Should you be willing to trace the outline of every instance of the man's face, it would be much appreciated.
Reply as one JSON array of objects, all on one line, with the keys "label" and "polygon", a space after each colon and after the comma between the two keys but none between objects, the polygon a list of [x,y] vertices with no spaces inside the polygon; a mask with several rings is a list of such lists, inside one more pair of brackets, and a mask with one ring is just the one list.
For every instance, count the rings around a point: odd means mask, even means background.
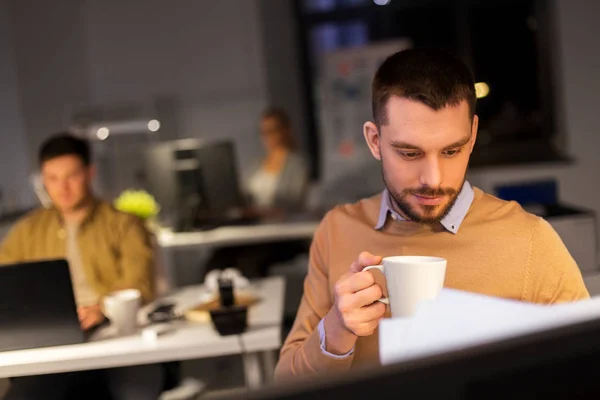
[{"label": "man's face", "polygon": [[47,192],[52,201],[59,211],[66,212],[74,211],[81,207],[89,197],[91,182],[93,175],[93,169],[85,165],[79,156],[72,155],[64,155],[46,161],[42,164],[41,171],[43,182]]},{"label": "man's face", "polygon": [[469,159],[475,142],[478,120],[476,115],[471,122],[467,101],[463,101],[457,106],[444,108],[436,111],[421,103],[407,99],[394,96],[389,99],[387,107],[388,123],[380,127],[380,133],[374,123],[367,122],[364,127],[364,134],[373,156],[382,162],[382,171],[385,184],[392,198],[395,208],[408,219],[423,223],[435,223],[440,221],[451,209],[464,182]]}]

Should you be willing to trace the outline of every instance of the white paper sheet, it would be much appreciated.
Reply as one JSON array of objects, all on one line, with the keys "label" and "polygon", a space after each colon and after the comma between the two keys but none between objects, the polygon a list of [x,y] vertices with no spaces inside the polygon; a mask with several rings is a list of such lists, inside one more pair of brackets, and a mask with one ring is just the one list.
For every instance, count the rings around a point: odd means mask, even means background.
[{"label": "white paper sheet", "polygon": [[576,302],[549,306],[521,302],[444,288],[435,300],[422,303],[413,317],[409,319],[385,319],[380,323],[379,336],[380,359],[383,365],[470,347],[476,345],[489,343],[534,332],[541,331],[578,322],[600,318],[600,297]]}]

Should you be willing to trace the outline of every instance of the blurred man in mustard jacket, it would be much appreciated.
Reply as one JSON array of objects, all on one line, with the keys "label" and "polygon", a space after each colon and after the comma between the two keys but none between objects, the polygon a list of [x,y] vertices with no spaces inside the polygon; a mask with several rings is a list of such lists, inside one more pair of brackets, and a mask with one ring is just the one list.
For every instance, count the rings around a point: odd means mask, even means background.
[{"label": "blurred man in mustard jacket", "polygon": [[[88,330],[106,321],[101,309],[102,297],[113,291],[132,288],[139,289],[145,302],[153,300],[154,260],[149,235],[142,222],[135,216],[118,211],[109,204],[95,197],[91,188],[94,173],[89,146],[85,140],[64,133],[53,136],[42,145],[39,154],[39,165],[44,186],[52,202],[52,207],[34,210],[15,224],[0,247],[0,263],[4,264],[62,258],[68,260],[80,324],[83,330]],[[83,389],[84,396],[95,391],[93,382],[107,387],[115,399],[157,399],[162,387],[162,370],[156,365],[136,367],[12,379],[12,384],[7,399],[62,399],[74,390]],[[83,381],[85,388],[77,388]]]}]

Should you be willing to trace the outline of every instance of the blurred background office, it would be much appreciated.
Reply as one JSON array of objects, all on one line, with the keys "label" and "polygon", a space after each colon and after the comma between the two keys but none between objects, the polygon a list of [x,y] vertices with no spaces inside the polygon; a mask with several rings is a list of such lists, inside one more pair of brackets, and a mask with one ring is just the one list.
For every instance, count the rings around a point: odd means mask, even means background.
[{"label": "blurred background office", "polygon": [[[245,226],[262,223],[263,217],[316,222],[330,206],[372,195],[383,188],[380,169],[363,143],[362,124],[370,118],[370,79],[379,62],[391,52],[414,46],[434,46],[456,53],[472,68],[476,81],[480,129],[468,176],[471,183],[490,193],[518,201],[552,222],[579,264],[591,293],[600,293],[596,216],[600,211],[600,165],[596,110],[600,97],[600,52],[598,48],[600,3],[586,0],[200,0],[122,2],[114,0],[63,0],[57,3],[29,0],[0,0],[0,206],[2,235],[26,211],[39,205],[44,196],[35,175],[37,148],[50,133],[67,129],[90,140],[98,166],[97,194],[111,202],[127,190],[143,190],[154,195],[162,209],[156,224],[176,232],[208,231],[223,226]],[[200,283],[219,248],[187,248],[172,253],[170,284],[175,287]],[[271,260],[261,273],[287,276],[286,312],[288,324],[301,294],[307,259],[306,251],[295,251],[292,258]],[[186,363],[187,372],[201,376],[214,388],[236,386],[243,377],[233,372],[224,383],[216,371],[234,367],[227,356],[212,360],[210,370],[195,362]],[[237,261],[216,262],[217,268],[229,266]]]}]

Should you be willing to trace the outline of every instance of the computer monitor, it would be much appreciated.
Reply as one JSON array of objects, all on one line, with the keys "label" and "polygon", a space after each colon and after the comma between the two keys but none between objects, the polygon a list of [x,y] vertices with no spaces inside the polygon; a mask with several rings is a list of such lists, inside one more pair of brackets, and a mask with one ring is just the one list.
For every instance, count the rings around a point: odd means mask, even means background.
[{"label": "computer monitor", "polygon": [[378,368],[354,370],[341,374],[330,374],[322,372],[307,379],[277,384],[243,394],[227,397],[231,399],[329,399],[338,398],[371,399],[389,398],[400,399],[520,399],[600,399],[600,318],[595,320],[584,322],[487,344]]},{"label": "computer monitor", "polygon": [[203,198],[201,201],[201,209],[209,211],[218,215],[226,215],[229,211],[244,207],[245,203],[237,173],[238,168],[234,145],[232,141],[210,142],[195,149],[195,154],[198,164],[198,170],[200,177],[203,190]]},{"label": "computer monitor", "polygon": [[144,165],[143,176],[145,183],[145,189],[154,196],[161,208],[159,218],[164,222],[169,224],[174,220],[178,203],[177,198],[178,198],[175,167],[175,159],[173,155],[173,151],[174,144],[171,142],[164,142],[147,147],[143,153],[144,159]]},{"label": "computer monitor", "polygon": [[161,208],[160,220],[178,230],[189,230],[204,225],[209,221],[225,221],[246,205],[237,173],[238,168],[234,144],[230,141],[204,141],[193,139],[180,140],[160,143],[149,147],[145,152],[145,176],[149,192],[154,195]]}]

